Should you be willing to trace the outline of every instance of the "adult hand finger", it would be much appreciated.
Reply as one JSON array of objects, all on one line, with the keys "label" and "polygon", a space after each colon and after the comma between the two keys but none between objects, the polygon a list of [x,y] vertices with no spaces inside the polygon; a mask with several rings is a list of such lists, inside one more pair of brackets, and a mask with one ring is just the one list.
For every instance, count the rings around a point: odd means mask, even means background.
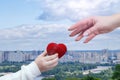
[{"label": "adult hand finger", "polygon": [[83,32],[81,32],[77,37],[75,40],[76,41],[78,41],[84,37],[83,34]]},{"label": "adult hand finger", "polygon": [[85,20],[80,21],[75,24],[68,29],[70,31],[71,31],[77,28],[77,27],[81,27],[85,25],[89,22],[89,19],[85,19]]},{"label": "adult hand finger", "polygon": [[95,34],[90,34],[84,42],[85,43],[87,43],[91,40],[97,35]]}]

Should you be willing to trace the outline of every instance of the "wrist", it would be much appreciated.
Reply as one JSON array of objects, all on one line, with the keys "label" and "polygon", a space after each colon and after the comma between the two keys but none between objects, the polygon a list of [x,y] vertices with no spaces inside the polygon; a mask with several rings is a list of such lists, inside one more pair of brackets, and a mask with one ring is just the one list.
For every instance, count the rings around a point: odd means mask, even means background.
[{"label": "wrist", "polygon": [[33,61],[35,62],[40,72],[44,72],[44,70],[42,66],[40,64],[38,60]]},{"label": "wrist", "polygon": [[114,24],[115,29],[116,28],[120,27],[120,14],[116,14],[111,16],[114,21],[113,20]]},{"label": "wrist", "polygon": [[[38,68],[39,68],[39,65],[38,61],[36,60],[34,61]],[[39,69],[39,70],[40,70],[41,69]]]},{"label": "wrist", "polygon": [[36,77],[37,76],[41,74],[41,73],[39,69],[37,64],[33,61],[33,62],[28,65],[27,68],[27,69],[31,70],[30,71],[33,75],[34,76]]}]

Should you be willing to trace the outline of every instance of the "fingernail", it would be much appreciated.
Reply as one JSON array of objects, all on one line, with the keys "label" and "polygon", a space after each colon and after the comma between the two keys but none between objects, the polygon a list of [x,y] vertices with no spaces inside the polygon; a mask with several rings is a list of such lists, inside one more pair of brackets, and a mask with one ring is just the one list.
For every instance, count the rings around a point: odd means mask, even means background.
[{"label": "fingernail", "polygon": [[75,41],[80,41],[77,39],[75,39]]},{"label": "fingernail", "polygon": [[71,37],[72,37],[72,35],[68,35]]},{"label": "fingernail", "polygon": [[88,36],[88,33],[86,32],[82,35],[84,36]]},{"label": "fingernail", "polygon": [[72,28],[68,28],[68,31],[72,30],[70,29]]},{"label": "fingernail", "polygon": [[89,43],[86,41],[84,41],[84,43]]},{"label": "fingernail", "polygon": [[56,53],[56,56],[58,56],[58,53]]}]

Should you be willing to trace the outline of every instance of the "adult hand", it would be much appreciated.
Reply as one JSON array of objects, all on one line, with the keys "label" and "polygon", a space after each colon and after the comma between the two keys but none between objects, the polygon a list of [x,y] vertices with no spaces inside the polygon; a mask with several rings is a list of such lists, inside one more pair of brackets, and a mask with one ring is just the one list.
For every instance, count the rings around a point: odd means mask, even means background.
[{"label": "adult hand", "polygon": [[118,15],[113,15],[115,16],[100,16],[90,17],[86,19],[80,21],[72,26],[67,30],[72,31],[70,35],[72,37],[76,35],[78,35],[75,40],[78,41],[84,37],[85,36],[87,36],[86,40],[83,42],[85,43],[89,42],[91,40],[97,35],[110,32],[112,31],[119,26],[120,26],[120,16],[118,19]]}]

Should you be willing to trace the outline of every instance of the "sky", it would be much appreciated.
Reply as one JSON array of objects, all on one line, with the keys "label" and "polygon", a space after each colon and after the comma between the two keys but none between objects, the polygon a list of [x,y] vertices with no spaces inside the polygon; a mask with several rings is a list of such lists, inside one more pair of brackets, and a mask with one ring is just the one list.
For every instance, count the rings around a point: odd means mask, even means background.
[{"label": "sky", "polygon": [[83,42],[85,38],[80,41],[76,42],[74,36],[73,38],[69,37],[70,31],[69,33],[68,28],[77,22],[87,17],[94,16],[105,16],[114,14],[120,12],[120,0],[71,0],[8,0],[0,0],[0,50],[45,50],[48,43],[53,42],[66,44],[68,50],[93,50],[110,49],[114,50],[116,49],[120,49],[120,29],[117,29],[110,33],[97,36],[93,40],[86,44],[83,43]]}]

